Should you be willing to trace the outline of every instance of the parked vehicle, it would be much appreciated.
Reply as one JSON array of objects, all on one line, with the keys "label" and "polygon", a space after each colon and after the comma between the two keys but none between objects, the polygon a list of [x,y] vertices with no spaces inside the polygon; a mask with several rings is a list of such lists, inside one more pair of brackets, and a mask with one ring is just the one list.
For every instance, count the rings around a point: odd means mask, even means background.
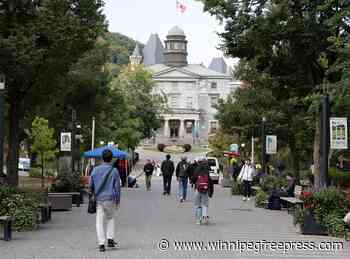
[{"label": "parked vehicle", "polygon": [[21,170],[25,171],[29,171],[30,167],[30,159],[28,158],[19,158],[18,169]]},{"label": "parked vehicle", "polygon": [[210,176],[214,183],[218,184],[219,182],[219,178],[220,168],[218,160],[216,157],[207,157],[208,164],[210,168]]}]

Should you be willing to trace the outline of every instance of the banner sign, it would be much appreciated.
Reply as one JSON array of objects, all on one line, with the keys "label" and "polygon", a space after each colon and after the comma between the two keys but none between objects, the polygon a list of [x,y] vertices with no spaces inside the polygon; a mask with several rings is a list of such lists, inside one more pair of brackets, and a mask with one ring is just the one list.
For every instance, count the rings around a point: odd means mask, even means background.
[{"label": "banner sign", "polygon": [[277,152],[277,136],[275,135],[267,135],[266,138],[266,154],[276,154]]},{"label": "banner sign", "polygon": [[61,134],[61,138],[60,147],[61,151],[63,151],[70,152],[71,150],[71,142],[72,144],[71,137],[71,133],[69,132],[62,132]]},{"label": "banner sign", "polygon": [[330,119],[330,148],[333,149],[347,149],[348,147],[348,135],[347,122],[347,118],[335,117],[331,118]]}]

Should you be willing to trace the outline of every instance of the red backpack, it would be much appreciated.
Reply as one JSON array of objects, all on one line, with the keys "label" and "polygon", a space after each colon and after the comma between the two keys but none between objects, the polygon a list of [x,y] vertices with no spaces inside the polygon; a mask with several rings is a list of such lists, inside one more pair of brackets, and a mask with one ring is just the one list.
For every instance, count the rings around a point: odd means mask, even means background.
[{"label": "red backpack", "polygon": [[198,175],[198,177],[196,183],[196,188],[198,191],[198,192],[202,193],[206,193],[208,191],[209,187],[209,176],[206,174],[202,175]]}]

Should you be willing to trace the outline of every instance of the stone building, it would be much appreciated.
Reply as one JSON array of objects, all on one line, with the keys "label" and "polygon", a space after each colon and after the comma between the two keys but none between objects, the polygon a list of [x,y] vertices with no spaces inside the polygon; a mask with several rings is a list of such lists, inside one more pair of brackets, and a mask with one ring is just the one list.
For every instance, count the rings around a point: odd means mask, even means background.
[{"label": "stone building", "polygon": [[218,102],[219,98],[225,99],[231,91],[240,86],[240,82],[233,79],[223,58],[214,58],[208,68],[201,64],[188,64],[187,57],[187,43],[186,36],[183,30],[176,26],[168,32],[163,45],[157,34],[152,34],[142,51],[137,44],[133,53],[130,58],[130,64],[135,65],[142,64],[153,73],[153,79],[156,83],[155,92],[160,93],[165,95],[167,99],[169,108],[166,113],[161,114],[162,122],[162,127],[156,132],[155,143],[161,143],[168,144],[172,143],[177,144],[207,144],[209,135],[215,133],[219,126],[215,117],[216,110],[213,106]]}]

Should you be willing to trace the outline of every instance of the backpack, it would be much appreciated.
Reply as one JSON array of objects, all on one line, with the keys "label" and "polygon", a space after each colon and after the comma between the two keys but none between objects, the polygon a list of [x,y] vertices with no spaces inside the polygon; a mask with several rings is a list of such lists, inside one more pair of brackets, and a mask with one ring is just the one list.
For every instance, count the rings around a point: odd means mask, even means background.
[{"label": "backpack", "polygon": [[274,192],[273,191],[271,195],[270,195],[268,199],[268,203],[267,208],[271,210],[281,210],[281,205],[279,196]]},{"label": "backpack", "polygon": [[209,177],[206,173],[205,175],[198,175],[198,177],[196,183],[196,188],[200,193],[204,193],[208,192],[209,188]]}]

